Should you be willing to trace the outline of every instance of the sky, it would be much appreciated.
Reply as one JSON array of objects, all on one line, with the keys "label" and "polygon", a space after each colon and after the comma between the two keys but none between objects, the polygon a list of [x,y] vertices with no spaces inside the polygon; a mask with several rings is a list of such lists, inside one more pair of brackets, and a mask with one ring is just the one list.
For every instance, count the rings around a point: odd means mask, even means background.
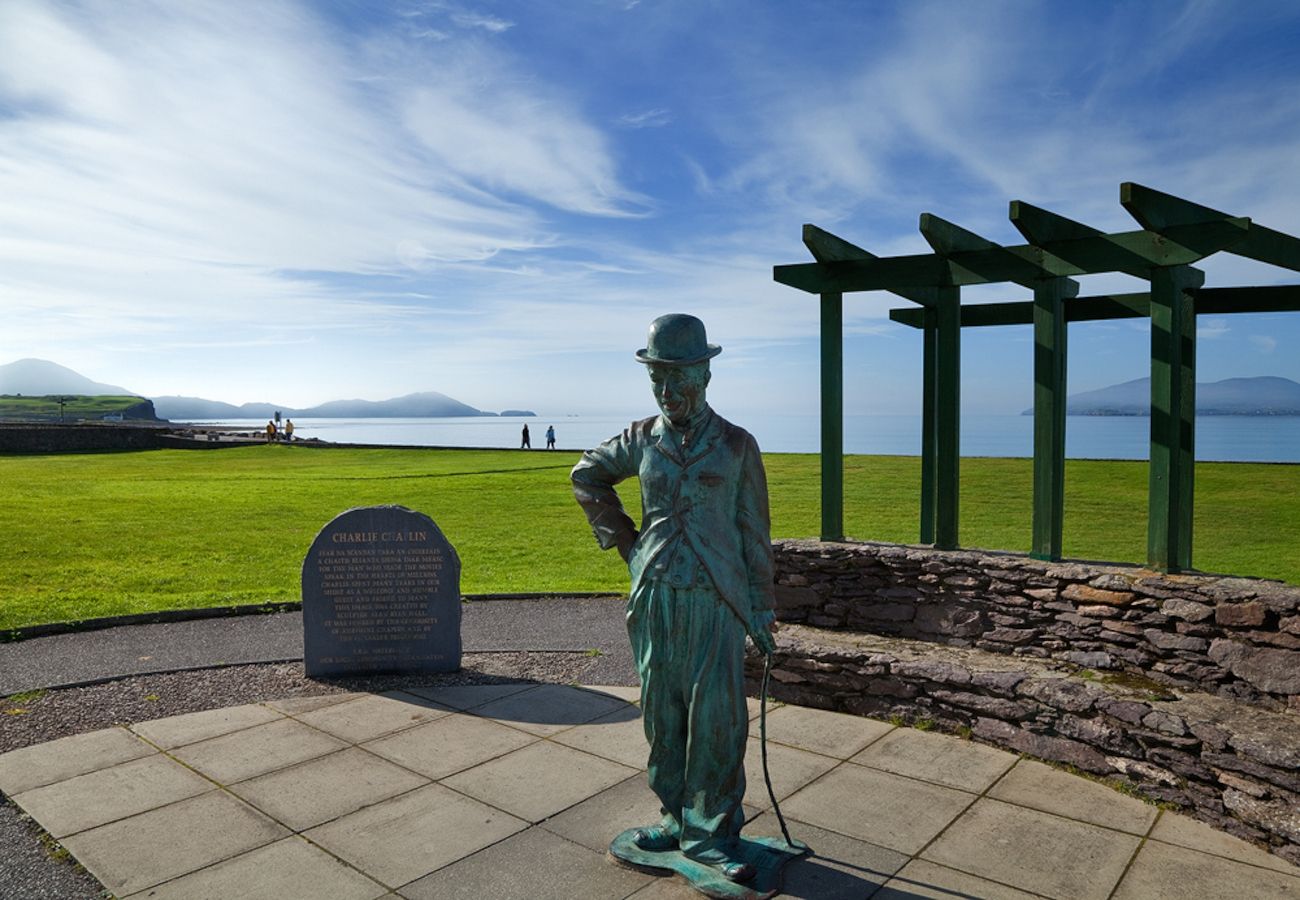
[{"label": "sky", "polygon": [[[0,0],[0,363],[37,356],[147,396],[180,395],[301,407],[336,398],[380,399],[434,389],[483,410],[531,408],[544,415],[653,412],[645,371],[633,358],[653,317],[674,311],[698,314],[724,353],[714,360],[710,402],[730,417],[816,412],[818,400],[818,300],[772,281],[772,265],[810,261],[800,230],[809,221],[879,255],[929,252],[916,223],[928,211],[1006,245],[1024,242],[1007,219],[1008,201],[1023,200],[1111,232],[1137,228],[1119,204],[1119,184],[1131,180],[1300,236],[1300,6],[1292,2],[1068,2],[789,0],[322,0],[311,2]],[[908,302],[881,292],[845,297],[845,403],[848,414],[918,414],[921,352],[920,332],[888,321],[888,309]],[[1300,314],[1207,316],[1198,322],[1198,380],[1276,374],[1300,381]],[[1027,327],[966,329],[962,351],[963,411],[1013,415],[1032,404],[1031,334]],[[1132,320],[1070,326],[1069,390],[1085,391],[1149,374],[1148,323]],[[1203,262],[1207,286],[1298,283],[1300,275],[1223,254]],[[1023,289],[994,285],[963,290],[966,302],[1028,299]],[[1142,288],[1126,276],[1085,276],[1082,294]]]}]

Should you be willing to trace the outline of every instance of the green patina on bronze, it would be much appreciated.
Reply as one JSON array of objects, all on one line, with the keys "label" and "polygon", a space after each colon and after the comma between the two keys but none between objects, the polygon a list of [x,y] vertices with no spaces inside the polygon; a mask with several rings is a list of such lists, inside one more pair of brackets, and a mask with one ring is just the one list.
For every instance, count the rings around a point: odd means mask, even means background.
[{"label": "green patina on bronze", "polygon": [[[1204,274],[1191,264],[1222,251],[1300,272],[1300,239],[1132,182],[1121,185],[1121,202],[1141,230],[1109,234],[1021,201],[1010,203],[1010,219],[1028,243],[1004,247],[930,214],[922,214],[919,227],[934,253],[881,258],[812,225],[804,225],[803,240],[817,262],[774,267],[775,281],[821,296],[823,453],[822,539],[843,538],[842,493],[842,296],[848,292],[885,289],[921,307],[890,310],[892,320],[923,330],[921,541],[945,549],[958,547],[960,332],[961,327],[1024,324],[1034,325],[1034,490],[1031,555],[1043,559],[1060,559],[1063,527],[1067,334],[1068,322],[1137,317],[1151,318],[1151,412],[1148,561],[1151,567],[1173,572],[1191,567],[1194,481],[1195,339],[1197,314],[1300,311],[1300,285],[1203,288]],[[1123,272],[1150,282],[1150,292],[1080,298],[1072,275]],[[1033,300],[962,306],[961,286],[1005,282],[1030,289]]]},{"label": "green patina on bronze", "polygon": [[[742,841],[745,750],[748,734],[743,665],[746,634],[765,654],[773,651],[774,587],[766,477],[757,444],[749,434],[712,411],[706,401],[710,361],[722,348],[707,342],[703,324],[693,316],[677,314],[657,318],[636,360],[646,365],[661,415],[639,421],[584,455],[571,474],[575,495],[603,549],[616,548],[628,564],[631,578],[627,625],[640,678],[643,721],[649,746],[648,779],[662,806],[662,821],[623,833],[611,846],[611,854],[629,864],[677,871],[703,892],[732,897],[771,896],[759,875],[780,867],[769,855],[798,855],[797,847]],[[623,507],[613,486],[634,475],[641,483],[642,515],[639,529]]]}]

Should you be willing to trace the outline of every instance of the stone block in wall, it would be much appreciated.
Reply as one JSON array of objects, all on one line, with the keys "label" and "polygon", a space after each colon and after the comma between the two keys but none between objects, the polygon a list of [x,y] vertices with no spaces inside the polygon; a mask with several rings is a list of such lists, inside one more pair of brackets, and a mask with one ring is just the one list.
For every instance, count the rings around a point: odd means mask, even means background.
[{"label": "stone block in wall", "polygon": [[1116,607],[1128,606],[1136,599],[1136,595],[1130,591],[1118,591],[1096,588],[1083,584],[1069,584],[1061,592],[1061,596],[1079,605],[1102,605]]},{"label": "stone block in wall", "polygon": [[1206,651],[1209,647],[1209,642],[1203,638],[1200,638],[1148,628],[1142,633],[1149,643],[1163,651],[1186,651],[1194,653],[1200,653]]},{"label": "stone block in wall", "polygon": [[1300,652],[1288,650],[1257,647],[1225,638],[1212,641],[1208,653],[1210,659],[1262,691],[1289,694],[1300,694]]},{"label": "stone block in wall", "polygon": [[918,632],[925,632],[954,637],[971,637],[981,635],[987,626],[979,610],[963,607],[957,604],[948,604],[935,603],[918,605],[913,621]]},{"label": "stone block in wall", "polygon": [[940,689],[932,689],[926,692],[929,697],[941,703],[967,710],[987,717],[1013,721],[1028,719],[1034,715],[1036,708],[1026,702],[1010,700],[971,692]]},{"label": "stone block in wall", "polygon": [[1285,614],[1300,611],[1300,587],[1279,582],[1262,582],[1247,582],[1252,585],[1254,596],[1269,609],[1280,614]]},{"label": "stone block in wall", "polygon": [[1255,824],[1267,831],[1281,835],[1300,844],[1300,798],[1293,794],[1289,796],[1257,798],[1235,788],[1227,788],[1223,793],[1224,805],[1231,811],[1248,823]]},{"label": "stone block in wall", "polygon": [[1207,604],[1177,597],[1173,597],[1163,601],[1160,608],[1162,612],[1169,616],[1176,617],[1188,621],[1197,622],[1212,618],[1215,614],[1215,608]]},{"label": "stone block in wall", "polygon": [[1072,712],[1082,712],[1088,710],[1106,693],[1099,689],[1095,689],[1083,682],[1062,677],[1027,680],[1018,687],[1018,694],[1029,697],[1051,707]]},{"label": "stone block in wall", "polygon": [[794,609],[815,606],[822,602],[822,596],[809,587],[777,584],[775,588],[775,602],[777,610]]},{"label": "stone block in wall", "polygon": [[1075,766],[1081,769],[1098,774],[1107,774],[1114,771],[1103,754],[1091,746],[1072,740],[1038,734],[995,718],[979,717],[972,728],[972,734],[982,739],[1044,760]]},{"label": "stone block in wall", "polygon": [[1216,624],[1229,627],[1256,627],[1261,625],[1265,622],[1267,615],[1267,609],[1261,602],[1253,602],[1220,604],[1213,610]]}]

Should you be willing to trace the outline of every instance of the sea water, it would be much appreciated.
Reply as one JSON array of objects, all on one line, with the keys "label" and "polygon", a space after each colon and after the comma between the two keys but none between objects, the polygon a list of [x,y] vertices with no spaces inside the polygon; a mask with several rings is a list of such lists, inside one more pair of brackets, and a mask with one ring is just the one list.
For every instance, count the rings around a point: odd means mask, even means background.
[{"label": "sea water", "polygon": [[[317,438],[328,442],[399,446],[519,448],[523,424],[528,424],[532,450],[545,449],[547,426],[555,427],[558,447],[569,450],[590,448],[622,430],[629,422],[655,412],[651,409],[623,416],[579,416],[412,418],[295,418],[295,439]],[[1196,423],[1196,459],[1208,461],[1300,462],[1300,416],[1200,416]],[[1069,416],[1065,427],[1068,458],[1120,459],[1148,459],[1150,419],[1136,416]],[[853,454],[920,455],[920,416],[847,415],[844,420],[844,452]],[[1032,457],[1033,419],[1029,416],[968,416],[961,418],[961,452],[963,456]],[[817,453],[821,444],[818,415],[727,416],[752,433],[765,453]],[[263,431],[267,420],[243,419],[211,423],[234,429]]]}]

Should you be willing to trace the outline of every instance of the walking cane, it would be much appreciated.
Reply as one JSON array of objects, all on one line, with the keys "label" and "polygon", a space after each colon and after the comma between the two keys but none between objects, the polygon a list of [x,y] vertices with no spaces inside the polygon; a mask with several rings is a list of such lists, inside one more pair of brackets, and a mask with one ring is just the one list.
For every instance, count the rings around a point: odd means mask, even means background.
[{"label": "walking cane", "polygon": [[760,699],[760,743],[763,772],[767,791],[787,845],[796,850],[806,853],[810,851],[806,844],[791,837],[774,792],[768,764],[766,722],[766,709],[770,674],[772,662],[772,653],[766,651]]}]

